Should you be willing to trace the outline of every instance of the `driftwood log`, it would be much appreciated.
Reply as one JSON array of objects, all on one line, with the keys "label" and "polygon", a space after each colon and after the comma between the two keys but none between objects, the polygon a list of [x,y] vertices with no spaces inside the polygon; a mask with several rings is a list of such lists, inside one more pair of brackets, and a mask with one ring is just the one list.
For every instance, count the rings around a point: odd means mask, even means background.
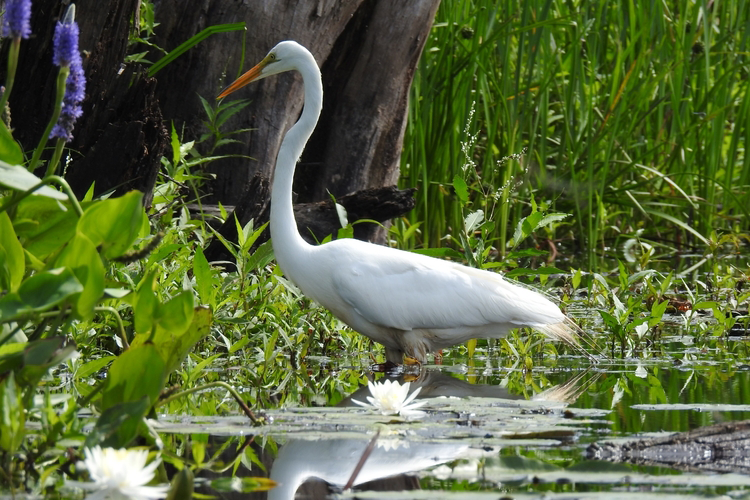
[{"label": "driftwood log", "polygon": [[624,443],[593,443],[587,448],[586,455],[588,459],[603,460],[614,462],[625,462],[640,465],[669,467],[685,471],[693,471],[750,474],[750,420],[723,423],[658,438],[646,439]]}]

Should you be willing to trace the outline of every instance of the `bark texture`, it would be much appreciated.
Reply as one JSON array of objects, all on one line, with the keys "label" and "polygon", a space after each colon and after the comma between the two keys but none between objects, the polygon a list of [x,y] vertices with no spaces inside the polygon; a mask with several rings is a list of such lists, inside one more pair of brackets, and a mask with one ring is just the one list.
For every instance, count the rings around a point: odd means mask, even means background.
[{"label": "bark texture", "polygon": [[[205,27],[218,24],[247,21],[247,35],[239,32],[214,35],[158,74],[159,86],[157,93],[164,113],[184,124],[188,135],[195,137],[205,130],[199,95],[211,101],[225,85],[258,61],[280,40],[294,39],[311,50],[322,69],[325,95],[323,113],[315,133],[302,158],[295,185],[300,201],[314,201],[328,197],[327,191],[338,197],[366,188],[396,184],[399,172],[399,162],[408,103],[408,90],[439,1],[375,0],[298,2],[204,0],[199,7],[185,9],[180,0],[162,0],[157,10],[159,45],[171,49]],[[283,74],[246,87],[229,99],[251,99],[251,105],[225,125],[227,130],[251,128],[252,132],[240,136],[241,143],[219,150],[223,154],[235,154],[253,158],[229,158],[215,163],[211,171],[217,176],[213,187],[214,199],[229,204],[237,204],[248,181],[257,173],[270,178],[283,134],[298,119],[303,100],[300,77],[293,74]],[[243,62],[243,43],[247,46]]]},{"label": "bark texture", "polygon": [[[122,193],[134,189],[143,190],[148,205],[160,163],[160,158],[167,150],[169,140],[154,93],[155,83],[132,69],[122,67],[128,48],[128,39],[131,20],[139,8],[140,0],[77,0],[76,17],[80,30],[79,47],[84,53],[84,69],[87,81],[86,97],[82,105],[84,114],[76,123],[73,141],[68,145],[73,153],[65,176],[78,195],[82,196],[95,180],[97,194],[112,190]],[[35,0],[32,4],[32,37],[22,44],[16,81],[10,102],[14,135],[27,152],[36,146],[48,122],[53,106],[57,68],[52,63],[53,36],[56,22],[64,15],[67,6],[58,0]]]}]

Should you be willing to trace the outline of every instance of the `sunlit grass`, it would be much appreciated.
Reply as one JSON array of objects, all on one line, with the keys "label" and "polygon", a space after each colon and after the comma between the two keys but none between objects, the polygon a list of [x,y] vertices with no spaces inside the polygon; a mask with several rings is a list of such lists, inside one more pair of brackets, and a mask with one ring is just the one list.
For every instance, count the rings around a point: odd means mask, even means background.
[{"label": "sunlit grass", "polygon": [[[749,160],[744,147],[750,133],[747,25],[750,11],[744,1],[707,5],[703,2],[649,3],[443,1],[415,78],[402,166],[402,184],[419,187],[417,207],[410,216],[410,223],[423,222],[409,245],[439,246],[446,235],[460,228],[465,212],[497,202],[494,212],[496,245],[503,254],[515,222],[528,213],[527,201],[532,194],[556,211],[574,214],[568,225],[560,226],[552,237],[569,241],[586,256],[587,268],[596,269],[598,256],[612,252],[622,238],[644,229],[642,238],[668,244],[674,251],[705,250],[710,233],[748,233]],[[473,193],[466,207],[452,192],[451,185],[456,174],[466,179]],[[462,147],[476,134],[478,139],[469,152],[475,165],[467,169]],[[501,158],[527,149],[523,159],[497,164]],[[482,194],[496,193],[496,201]]]}]

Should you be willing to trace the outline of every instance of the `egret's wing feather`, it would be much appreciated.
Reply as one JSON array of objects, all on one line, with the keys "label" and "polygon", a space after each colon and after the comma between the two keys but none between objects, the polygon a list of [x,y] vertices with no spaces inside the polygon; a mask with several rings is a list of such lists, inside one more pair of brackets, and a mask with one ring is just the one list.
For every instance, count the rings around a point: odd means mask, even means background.
[{"label": "egret's wing feather", "polygon": [[443,329],[505,323],[533,325],[560,322],[564,317],[554,304],[539,294],[508,282],[495,273],[468,268],[453,263],[398,251],[387,251],[381,247],[378,252],[369,252],[359,260],[339,267],[334,277],[334,283],[342,299],[370,322],[384,326],[406,330],[421,328]]}]

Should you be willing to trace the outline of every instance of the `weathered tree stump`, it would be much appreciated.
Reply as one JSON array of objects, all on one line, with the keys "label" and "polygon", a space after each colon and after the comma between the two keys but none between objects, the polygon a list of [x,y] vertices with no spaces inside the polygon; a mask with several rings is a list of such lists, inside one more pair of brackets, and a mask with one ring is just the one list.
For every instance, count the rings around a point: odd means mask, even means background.
[{"label": "weathered tree stump", "polygon": [[[275,44],[284,39],[294,39],[311,50],[322,69],[325,95],[321,119],[301,161],[311,167],[300,167],[295,185],[298,201],[307,202],[326,199],[329,192],[338,198],[362,189],[392,185],[397,181],[410,84],[439,1],[407,2],[395,0],[358,0],[347,2],[306,2],[289,4],[266,0],[250,2],[230,2],[226,0],[206,0],[200,9],[184,9],[180,0],[161,0],[156,13],[159,23],[157,44],[170,50],[206,26],[241,21],[247,22],[247,37],[238,32],[214,35],[157,74],[159,85],[157,93],[165,115],[178,120],[192,138],[204,131],[205,114],[198,99],[199,95],[211,101],[225,85],[264,56]],[[229,158],[215,162],[211,169],[217,178],[212,186],[214,199],[227,204],[237,204],[248,181],[257,173],[270,178],[282,137],[300,114],[303,99],[300,77],[294,74],[283,74],[247,87],[232,97],[251,100],[251,104],[240,114],[226,124],[227,130],[253,128],[252,132],[240,137],[243,143],[221,148],[218,153],[241,155],[255,159]],[[246,46],[245,61],[240,61],[244,42]]]},{"label": "weathered tree stump", "polygon": [[[119,193],[134,189],[145,192],[148,205],[163,153],[167,151],[169,140],[154,93],[155,83],[131,68],[123,69],[123,61],[127,53],[130,23],[140,4],[139,0],[77,0],[76,16],[80,29],[79,47],[84,53],[84,69],[87,81],[86,97],[82,105],[83,115],[76,123],[73,140],[68,146],[74,151],[66,176],[77,195],[82,196],[95,180],[97,195],[116,188]],[[53,39],[55,24],[64,14],[67,5],[56,0],[35,0],[32,4],[32,37],[22,43],[16,80],[10,103],[15,137],[27,151],[36,146],[52,112],[58,68],[52,64]]]}]

